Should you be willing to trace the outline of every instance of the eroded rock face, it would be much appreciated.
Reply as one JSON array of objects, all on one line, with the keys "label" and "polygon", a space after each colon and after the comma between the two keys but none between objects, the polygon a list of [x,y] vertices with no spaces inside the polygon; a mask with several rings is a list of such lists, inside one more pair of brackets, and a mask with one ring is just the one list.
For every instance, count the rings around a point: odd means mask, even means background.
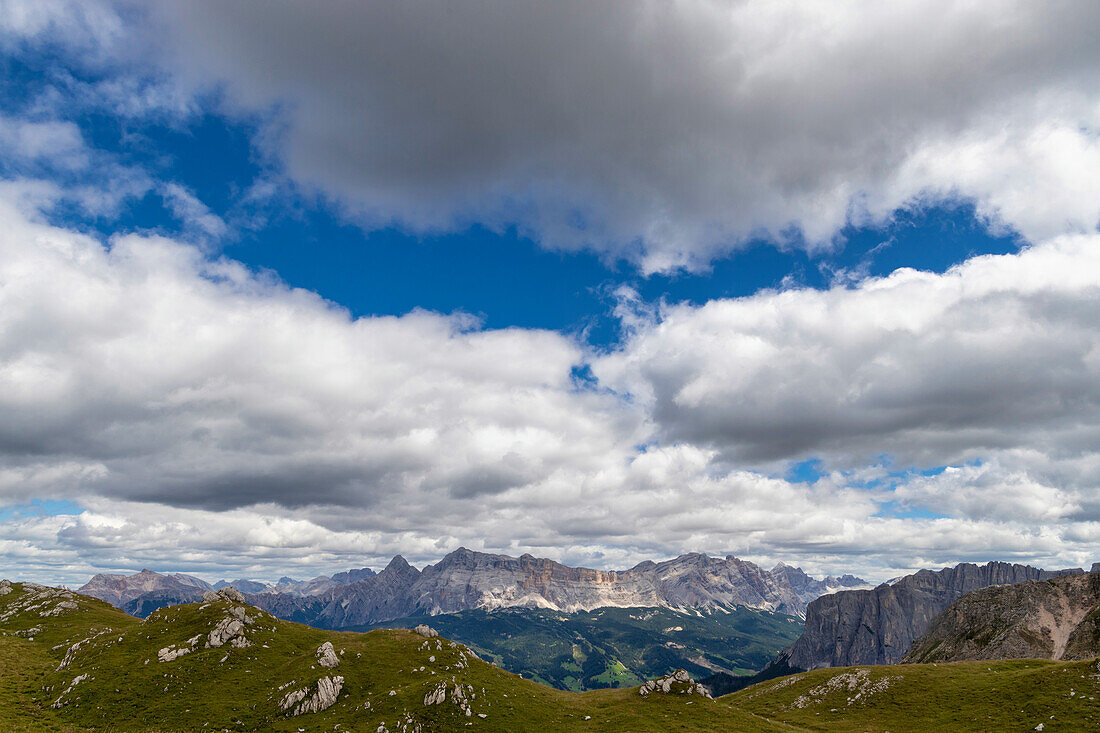
[{"label": "eroded rock face", "polygon": [[334,668],[339,665],[340,661],[331,642],[326,641],[317,649],[316,654],[320,666],[328,668]]},{"label": "eroded rock face", "polygon": [[997,585],[1005,585],[1084,572],[1079,569],[1048,571],[1017,564],[992,562],[982,566],[966,563],[938,571],[924,570],[870,590],[843,591],[821,597],[808,605],[804,634],[768,666],[787,664],[793,670],[807,670],[828,667],[891,664],[900,662],[915,640],[929,628],[934,618],[965,593]]},{"label": "eroded rock face", "polygon": [[245,607],[235,606],[229,609],[229,615],[220,620],[213,629],[209,632],[206,647],[220,647],[227,643],[236,648],[242,648],[252,645],[245,635],[245,628],[253,623],[253,619],[247,613]]},{"label": "eroded rock face", "polygon": [[323,711],[334,705],[342,688],[344,680],[343,676],[333,676],[320,678],[312,688],[301,688],[287,693],[279,703],[280,708],[284,711],[289,711],[290,716],[295,716]]},{"label": "eroded rock face", "polygon": [[679,669],[672,673],[646,682],[639,689],[639,695],[644,696],[656,694],[700,695],[707,698],[711,697],[710,692],[701,684],[694,681],[685,670]]},{"label": "eroded rock face", "polygon": [[1091,573],[982,589],[963,595],[934,620],[928,631],[914,643],[902,662],[918,663],[1021,658],[1084,659],[1100,656],[1100,574]]}]

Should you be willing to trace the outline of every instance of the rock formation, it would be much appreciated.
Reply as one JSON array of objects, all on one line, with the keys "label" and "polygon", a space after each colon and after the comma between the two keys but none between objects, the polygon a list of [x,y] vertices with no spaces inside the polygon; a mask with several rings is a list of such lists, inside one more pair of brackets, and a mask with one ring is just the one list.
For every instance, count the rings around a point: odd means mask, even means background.
[{"label": "rock formation", "polygon": [[326,641],[317,649],[316,654],[319,665],[326,668],[334,668],[339,665],[339,659],[331,642]]},{"label": "rock formation", "polygon": [[302,688],[288,692],[280,702],[280,708],[285,711],[289,711],[289,715],[295,716],[322,711],[334,705],[343,686],[344,680],[343,676],[332,676],[319,679],[311,692],[309,688]]},{"label": "rock formation", "polygon": [[1047,579],[1061,575],[1084,572],[1080,569],[1048,571],[1017,564],[992,562],[982,566],[966,563],[938,571],[924,570],[869,590],[843,591],[821,597],[808,604],[805,629],[801,637],[768,666],[787,665],[792,671],[829,667],[899,663],[914,642],[929,628],[934,618],[965,593],[993,586]]},{"label": "rock formation", "polygon": [[912,645],[902,662],[938,662],[1019,658],[1082,659],[1100,656],[1100,573],[1091,573],[982,589],[963,595],[934,620],[928,631]]},{"label": "rock formation", "polygon": [[639,689],[639,695],[644,696],[655,693],[665,694],[700,695],[707,698],[711,697],[710,693],[705,686],[692,680],[686,670],[679,669],[672,673],[646,682]]}]

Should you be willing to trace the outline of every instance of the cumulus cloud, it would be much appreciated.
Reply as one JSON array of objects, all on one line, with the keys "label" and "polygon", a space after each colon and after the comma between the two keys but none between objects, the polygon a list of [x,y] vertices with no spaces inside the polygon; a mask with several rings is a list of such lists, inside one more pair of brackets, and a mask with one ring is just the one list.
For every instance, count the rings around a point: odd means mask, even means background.
[{"label": "cumulus cloud", "polygon": [[572,388],[571,369],[582,358],[579,345],[550,331],[480,331],[468,317],[415,312],[402,318],[354,319],[315,295],[254,276],[235,262],[207,260],[197,248],[163,239],[126,236],[106,246],[95,240],[24,219],[10,206],[3,211],[0,336],[4,356],[0,379],[0,448],[11,460],[31,462],[44,454],[108,468],[96,490],[115,497],[169,500],[172,504],[227,508],[268,500],[291,506],[321,503],[371,507],[395,492],[408,500],[436,501],[432,495],[469,494],[469,481],[492,475],[478,490],[502,492],[549,476],[562,467],[591,468],[610,454],[621,454],[630,434],[630,413],[609,397]]},{"label": "cumulus cloud", "polygon": [[[0,0],[0,43],[7,50],[38,41],[59,42],[100,67],[87,78],[65,78],[24,109],[0,116],[0,154],[14,179],[0,183],[0,510],[0,566],[77,583],[92,570],[153,566],[227,576],[319,573],[401,554],[428,563],[459,545],[614,568],[695,549],[881,578],[923,566],[996,558],[1053,566],[1090,564],[1100,533],[1100,255],[1099,16],[1087,3],[886,4],[717,2],[505,5],[419,2],[312,6],[193,2],[145,5]],[[92,150],[68,116],[76,108],[126,116],[183,117],[208,108],[211,84],[229,107],[272,121],[255,144],[283,162],[290,177],[337,198],[359,222],[425,229],[515,225],[553,249],[590,248],[654,271],[701,266],[756,234],[811,248],[828,245],[845,222],[874,223],[915,200],[969,198],[990,226],[1015,228],[1034,242],[1017,254],[974,258],[940,274],[903,270],[878,279],[847,270],[825,291],[789,289],[699,305],[649,303],[621,288],[616,313],[627,336],[607,353],[549,330],[486,330],[464,313],[356,318],[320,297],[211,254],[202,244],[233,235],[233,226],[186,188]],[[153,191],[181,223],[184,241],[123,233],[104,242],[44,221],[36,212],[62,202],[97,217]],[[43,517],[21,508],[39,498],[71,498],[86,512]],[[809,484],[785,480],[792,462],[817,458],[828,475]],[[248,195],[295,185],[267,167]]]},{"label": "cumulus cloud", "polygon": [[878,4],[692,0],[688,2],[498,4],[419,1],[394,4],[271,4],[258,13],[252,3],[188,1],[155,4],[150,21],[167,39],[162,63],[180,82],[204,89],[215,84],[244,109],[280,109],[279,151],[291,175],[343,199],[352,213],[370,225],[393,223],[421,229],[445,229],[473,222],[519,226],[553,249],[586,247],[639,262],[646,272],[700,266],[756,233],[785,240],[799,228],[810,247],[827,246],[844,223],[882,220],[898,208],[928,198],[972,198],[990,223],[1011,226],[1035,241],[1069,231],[1093,231],[1100,222],[1100,45],[1100,15],[1090,3],[924,2]]},{"label": "cumulus cloud", "polygon": [[1100,440],[1100,237],[1095,235],[1064,236],[1013,255],[976,257],[941,274],[902,269],[886,277],[865,279],[853,287],[761,293],[741,299],[712,301],[702,306],[672,305],[653,315],[639,314],[623,347],[592,363],[600,382],[645,403],[664,440],[710,446],[736,462],[765,466],[769,461],[826,457],[830,463],[852,469],[888,452],[903,465],[943,466],[988,457],[992,451],[1029,447],[1051,457],[1088,454]]},{"label": "cumulus cloud", "polygon": [[[106,243],[40,220],[4,200],[0,236],[0,510],[47,498],[75,500],[86,512],[52,517],[19,513],[0,524],[0,564],[75,582],[94,569],[135,569],[143,564],[220,575],[307,575],[381,561],[394,552],[427,563],[460,545],[621,568],[691,550],[797,562],[816,572],[858,571],[879,579],[923,565],[998,557],[1054,565],[1087,564],[1100,527],[1100,464],[1096,459],[1099,296],[1096,236],[1063,237],[1013,255],[977,258],[940,275],[907,271],[825,291],[791,290],[691,307],[622,302],[630,336],[612,353],[598,354],[558,333],[523,329],[483,330],[467,315],[426,313],[354,319],[332,303],[179,241],[127,234]],[[938,475],[883,484],[882,451],[892,451],[896,465],[954,465]],[[810,484],[781,479],[791,460],[819,457],[830,474]],[[891,505],[929,510],[946,518],[916,519],[891,514]],[[599,382],[578,385],[573,370],[588,365]]]}]

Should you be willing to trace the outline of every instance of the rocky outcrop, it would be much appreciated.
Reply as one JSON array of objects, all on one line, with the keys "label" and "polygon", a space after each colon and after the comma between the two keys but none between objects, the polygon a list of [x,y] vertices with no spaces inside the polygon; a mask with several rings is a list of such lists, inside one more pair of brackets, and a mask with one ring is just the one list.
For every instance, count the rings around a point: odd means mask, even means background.
[{"label": "rocky outcrop", "polygon": [[963,595],[935,619],[926,633],[914,643],[902,661],[914,663],[1023,658],[1064,659],[1084,659],[1100,656],[1100,573],[1091,573],[982,589]]},{"label": "rocky outcrop", "polygon": [[421,624],[414,627],[413,631],[418,634],[425,637],[430,638],[438,637],[439,635],[435,629],[425,624]]},{"label": "rocky outcrop", "polygon": [[[449,689],[447,682],[440,682],[425,695],[423,702],[425,706],[441,705],[449,699],[466,718],[472,716],[473,712],[471,705],[471,700],[474,693],[472,686],[467,687],[460,683],[452,682]],[[484,713],[478,716],[484,718]],[[448,688],[450,691],[448,696]]]},{"label": "rocky outcrop", "polygon": [[204,592],[202,599],[204,603],[210,603],[222,600],[228,601],[234,603],[246,603],[245,596],[238,590],[230,586],[222,588],[217,591],[208,591]]},{"label": "rocky outcrop", "polygon": [[198,642],[204,637],[201,633],[189,639],[185,644],[173,645],[163,648],[158,651],[158,661],[163,663],[173,661],[193,651]]},{"label": "rocky outcrop", "polygon": [[805,670],[828,667],[899,663],[914,641],[927,631],[933,619],[964,594],[979,589],[1084,572],[1080,569],[1048,571],[1017,564],[992,562],[982,566],[966,563],[938,571],[924,570],[869,590],[843,591],[821,597],[808,604],[805,629],[801,637],[770,665],[786,665],[792,670]]},{"label": "rocky outcrop", "polygon": [[317,660],[319,665],[326,668],[335,668],[340,662],[332,644],[326,641],[316,651]]},{"label": "rocky outcrop", "polygon": [[639,695],[644,696],[656,693],[663,694],[700,695],[707,698],[711,697],[710,693],[705,686],[692,680],[686,670],[679,669],[672,673],[646,682],[639,689]]},{"label": "rocky outcrop", "polygon": [[[21,614],[34,614],[41,618],[61,616],[79,608],[77,596],[67,589],[50,587],[28,582],[21,583],[22,596],[10,601],[0,610],[0,622]],[[7,587],[10,594],[15,588],[10,582]]]},{"label": "rocky outcrop", "polygon": [[287,693],[279,703],[280,710],[288,711],[290,716],[295,716],[323,711],[335,704],[345,679],[341,676],[333,676],[320,678],[313,688],[301,688]]},{"label": "rocky outcrop", "polygon": [[12,585],[9,580],[3,579],[5,580],[0,580],[0,596],[6,595],[12,592]]},{"label": "rocky outcrop", "polygon": [[[246,606],[234,606],[228,609],[228,615],[221,619],[209,633],[207,639],[206,646],[212,648],[220,647],[228,643],[235,648],[242,648],[252,645],[245,634],[246,627],[253,623],[253,619],[247,612]],[[224,593],[224,589],[218,592]]]}]

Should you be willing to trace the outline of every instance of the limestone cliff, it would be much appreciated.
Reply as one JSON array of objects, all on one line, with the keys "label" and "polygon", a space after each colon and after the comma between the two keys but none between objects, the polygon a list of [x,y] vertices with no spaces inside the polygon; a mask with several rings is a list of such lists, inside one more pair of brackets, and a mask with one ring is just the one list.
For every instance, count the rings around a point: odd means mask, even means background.
[{"label": "limestone cliff", "polygon": [[1061,575],[1084,572],[1080,569],[1049,571],[1018,564],[991,562],[982,566],[966,563],[936,571],[924,570],[869,590],[843,591],[821,597],[808,604],[804,634],[772,663],[805,670],[827,667],[899,663],[914,641],[927,631],[934,618],[965,593],[993,586],[1047,579]]},{"label": "limestone cliff", "polygon": [[935,619],[927,632],[912,645],[903,662],[938,662],[1021,658],[1082,659],[1100,656],[1100,573],[1090,573],[988,588],[968,593],[957,600]]}]

